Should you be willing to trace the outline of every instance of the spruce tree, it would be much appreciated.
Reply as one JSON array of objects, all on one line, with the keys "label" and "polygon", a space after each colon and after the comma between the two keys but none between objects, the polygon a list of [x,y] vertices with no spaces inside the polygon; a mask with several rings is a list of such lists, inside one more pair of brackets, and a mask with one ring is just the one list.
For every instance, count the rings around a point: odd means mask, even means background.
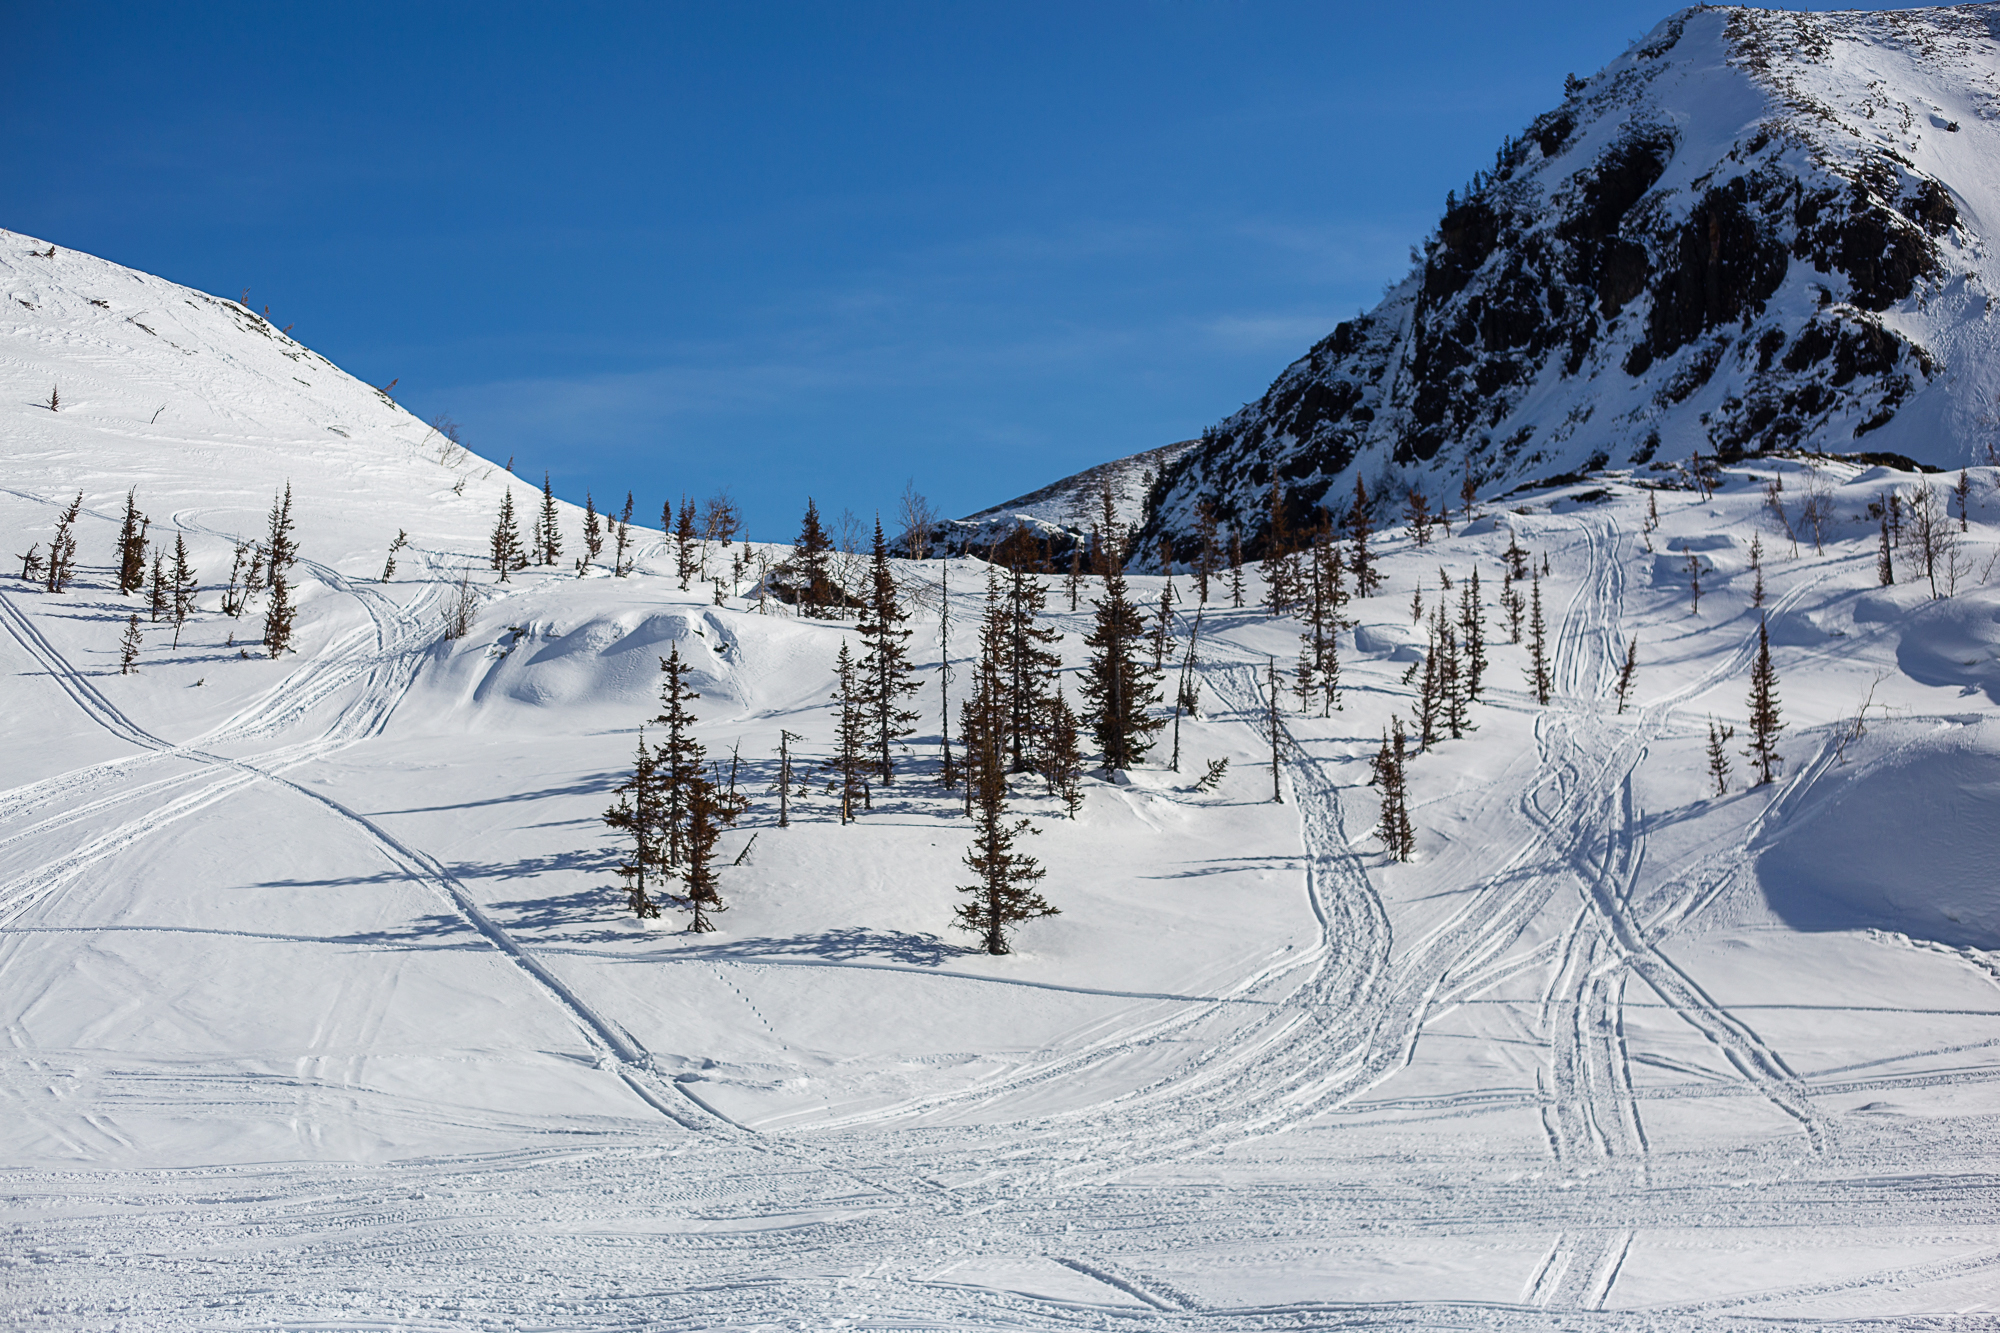
[{"label": "spruce tree", "polygon": [[1244,606],[1245,584],[1243,569],[1244,565],[1240,531],[1232,524],[1229,562],[1230,588],[1233,608],[1240,609]]},{"label": "spruce tree", "polygon": [[177,648],[180,635],[185,622],[195,611],[199,585],[196,573],[189,559],[183,534],[177,533],[175,540],[171,587],[170,612],[174,627],[173,647]]},{"label": "spruce tree", "polygon": [[1433,617],[1433,635],[1438,646],[1439,662],[1439,700],[1443,725],[1453,739],[1459,739],[1472,728],[1468,718],[1470,697],[1466,683],[1457,635],[1444,600],[1440,598]]},{"label": "spruce tree", "polygon": [[1369,499],[1363,480],[1357,474],[1354,499],[1347,517],[1351,546],[1350,569],[1355,579],[1355,596],[1363,598],[1371,596],[1381,587],[1382,578],[1375,566],[1375,560],[1369,546],[1372,530]]},{"label": "spruce tree", "polygon": [[1483,615],[1478,572],[1475,565],[1460,592],[1458,626],[1463,647],[1467,697],[1476,700],[1483,689],[1483,675],[1488,662],[1485,646]]},{"label": "spruce tree", "polygon": [[1039,748],[1041,771],[1052,795],[1061,801],[1069,817],[1073,820],[1084,801],[1082,781],[1083,770],[1078,721],[1059,685],[1049,705],[1043,743]]},{"label": "spruce tree", "polygon": [[1530,574],[1528,552],[1520,546],[1517,535],[1510,527],[1510,538],[1509,545],[1503,553],[1507,576],[1512,581],[1518,581],[1528,578]]},{"label": "spruce tree", "polygon": [[1620,715],[1626,711],[1629,695],[1635,678],[1637,663],[1637,642],[1635,634],[1628,642],[1628,647],[1617,685],[1617,711]]},{"label": "spruce tree", "polygon": [[164,553],[156,550],[152,556],[149,584],[149,622],[157,623],[169,614],[170,595],[166,577]]},{"label": "spruce tree", "polygon": [[137,671],[137,662],[143,640],[138,616],[135,612],[130,614],[121,639],[120,650],[120,675],[133,674]]},{"label": "spruce tree", "polygon": [[630,525],[634,510],[634,496],[629,490],[627,498],[613,531],[614,549],[613,573],[615,577],[625,578],[631,573],[632,564],[627,557],[631,546]]},{"label": "spruce tree", "polygon": [[289,480],[280,495],[276,496],[269,516],[263,553],[267,580],[271,575],[280,574],[289,575],[298,555],[298,544],[293,534],[295,525],[292,515],[292,496]]},{"label": "spruce tree", "polygon": [[1038,577],[1020,568],[1007,574],[997,602],[1002,619],[1000,637],[1005,704],[1005,743],[1012,772],[1028,772],[1040,767],[1039,743],[1050,703],[1049,683],[1061,662],[1054,647],[1062,637],[1053,627],[1043,624],[1047,590]]},{"label": "spruce tree", "polygon": [[1006,777],[1009,766],[1004,739],[1006,700],[999,644],[989,643],[975,672],[971,694],[961,709],[961,732],[969,808],[974,824],[974,840],[963,858],[975,881],[958,889],[970,899],[955,910],[956,925],[979,936],[986,953],[998,956],[1010,952],[1009,929],[1022,921],[1059,914],[1033,887],[1046,874],[1034,859],[1014,850],[1020,834],[1034,831],[1027,820],[1012,821],[1008,818]]},{"label": "spruce tree", "polygon": [[689,590],[691,580],[699,574],[701,561],[698,556],[698,536],[694,506],[684,493],[678,520],[672,534],[675,550],[675,566],[679,590]]},{"label": "spruce tree", "polygon": [[1707,754],[1709,775],[1716,785],[1716,796],[1728,795],[1728,779],[1731,767],[1726,746],[1735,733],[1733,727],[1723,727],[1719,729],[1712,716],[1708,722]]},{"label": "spruce tree", "polygon": [[1094,605],[1094,628],[1084,641],[1091,651],[1082,688],[1087,707],[1086,716],[1107,769],[1124,770],[1135,766],[1150,747],[1150,739],[1165,723],[1150,716],[1147,709],[1158,700],[1158,680],[1144,660],[1145,617],[1129,597],[1108,485],[1103,493],[1103,593]]},{"label": "spruce tree", "polygon": [[1408,812],[1406,780],[1407,740],[1400,717],[1392,717],[1392,732],[1385,732],[1373,764],[1373,782],[1379,788],[1381,807],[1378,832],[1391,857],[1398,861],[1409,861],[1414,853],[1415,838]]},{"label": "spruce tree", "polygon": [[1197,505],[1196,522],[1199,547],[1193,570],[1196,582],[1198,605],[1205,606],[1210,596],[1210,583],[1220,568],[1219,526],[1217,513],[1213,501],[1204,499]]},{"label": "spruce tree", "polygon": [[1156,674],[1163,672],[1171,637],[1173,615],[1172,610],[1175,598],[1170,568],[1162,585],[1161,599],[1156,613],[1152,638],[1152,666]]},{"label": "spruce tree", "polygon": [[1340,680],[1337,639],[1345,597],[1343,566],[1330,525],[1323,521],[1312,538],[1303,591],[1306,626],[1302,634],[1297,684],[1301,698],[1301,712],[1310,712],[1316,700],[1322,717],[1339,705]]},{"label": "spruce tree", "polygon": [[546,470],[540,510],[536,524],[537,546],[536,563],[547,566],[559,564],[562,548],[558,507],[553,493],[549,475]]},{"label": "spruce tree", "polygon": [[693,667],[679,656],[677,642],[670,644],[668,656],[661,659],[660,697],[663,711],[652,720],[665,728],[665,740],[655,747],[657,795],[653,811],[667,867],[683,867],[688,848],[687,827],[693,786],[703,775],[706,752],[691,732],[696,719],[686,705],[702,696],[687,685]]},{"label": "spruce tree", "polygon": [[833,544],[825,530],[813,499],[809,497],[791,562],[800,580],[799,599],[801,612],[808,615],[825,615],[836,603],[836,594],[830,573]]},{"label": "spruce tree", "polygon": [[1420,547],[1428,544],[1432,519],[1428,499],[1420,487],[1412,486],[1406,497],[1406,518],[1413,543]]},{"label": "spruce tree", "polygon": [[1285,497],[1279,481],[1275,477],[1271,481],[1268,496],[1268,525],[1262,569],[1265,581],[1267,611],[1275,618],[1290,614],[1299,597],[1295,578],[1296,566],[1292,559],[1293,537],[1287,518]]},{"label": "spruce tree", "polygon": [[583,562],[586,567],[600,559],[605,539],[604,521],[595,509],[593,495],[587,490],[583,536],[585,549]]},{"label": "spruce tree", "polygon": [[1758,651],[1753,666],[1749,699],[1750,748],[1744,753],[1753,760],[1758,772],[1757,786],[1772,783],[1779,762],[1777,738],[1784,725],[1781,719],[1775,669],[1770,654],[1767,622],[1760,620]]},{"label": "spruce tree", "polygon": [[118,593],[127,595],[144,589],[147,572],[145,532],[149,520],[136,509],[136,487],[129,490],[117,544],[118,568]]},{"label": "spruce tree", "polygon": [[871,712],[866,687],[855,664],[847,641],[842,639],[836,661],[836,732],[833,752],[822,766],[834,776],[832,786],[841,803],[840,821],[844,826],[855,818],[863,796],[864,776],[870,761],[869,749]]},{"label": "spruce tree", "polygon": [[1877,564],[1878,584],[1882,586],[1894,585],[1895,579],[1891,539],[1888,515],[1885,510],[1881,520]]},{"label": "spruce tree", "polygon": [[613,870],[625,883],[628,907],[641,919],[659,917],[660,909],[647,890],[647,868],[661,864],[660,827],[656,806],[659,796],[659,775],[657,758],[647,744],[641,727],[633,767],[627,779],[613,790],[619,799],[602,815],[603,822],[631,839],[629,849]]},{"label": "spruce tree", "polygon": [[400,529],[397,535],[390,545],[386,556],[384,569],[379,581],[386,584],[392,580],[397,565],[396,558],[397,553],[407,547],[409,539],[405,530]]},{"label": "spruce tree", "polygon": [[499,573],[501,582],[507,582],[512,571],[525,566],[525,560],[521,555],[521,542],[511,490],[509,488],[503,495],[495,526],[491,534],[489,544],[490,567]]},{"label": "spruce tree", "polygon": [[1762,551],[1760,534],[1753,534],[1753,538],[1749,551],[1749,562],[1754,577],[1752,597],[1752,606],[1761,608],[1765,599],[1765,587],[1761,563]]},{"label": "spruce tree", "polygon": [[1687,566],[1690,588],[1692,614],[1699,615],[1699,603],[1702,589],[1700,581],[1701,567],[1698,555],[1691,550],[1688,554]]},{"label": "spruce tree", "polygon": [[1427,644],[1421,670],[1417,703],[1417,744],[1419,751],[1430,751],[1437,738],[1439,722],[1444,712],[1444,679],[1442,651],[1436,624],[1427,624]]},{"label": "spruce tree", "polygon": [[1281,715],[1278,702],[1280,695],[1278,676],[1274,657],[1267,656],[1267,705],[1266,728],[1271,751],[1272,803],[1282,803],[1281,774],[1281,760],[1283,732]]},{"label": "spruce tree", "polygon": [[1069,606],[1069,610],[1072,614],[1077,610],[1083,573],[1083,542],[1079,540],[1072,545],[1066,580]]},{"label": "spruce tree", "polygon": [[291,601],[290,584],[285,572],[274,568],[269,575],[269,594],[263,636],[263,644],[269,656],[274,659],[291,650],[294,625],[294,609]]},{"label": "spruce tree", "polygon": [[22,562],[21,575],[22,580],[31,583],[40,581],[43,576],[45,563],[39,549],[39,542],[34,542],[27,553],[17,556]]},{"label": "spruce tree", "polygon": [[1546,626],[1543,614],[1540,592],[1540,579],[1538,574],[1533,577],[1529,621],[1531,670],[1528,675],[1539,704],[1546,705],[1549,701],[1553,686],[1547,658]]},{"label": "spruce tree", "polygon": [[62,593],[74,575],[77,544],[74,528],[81,509],[82,493],[77,496],[58,518],[55,534],[51,541],[47,567],[46,590],[52,593]]},{"label": "spruce tree", "polygon": [[870,747],[874,752],[876,769],[885,785],[894,782],[892,751],[897,742],[914,733],[918,712],[902,707],[900,701],[919,690],[906,646],[912,632],[903,626],[909,616],[902,608],[890,563],[884,532],[878,516],[874,529],[867,601],[858,629],[865,645],[860,670],[868,702]]}]

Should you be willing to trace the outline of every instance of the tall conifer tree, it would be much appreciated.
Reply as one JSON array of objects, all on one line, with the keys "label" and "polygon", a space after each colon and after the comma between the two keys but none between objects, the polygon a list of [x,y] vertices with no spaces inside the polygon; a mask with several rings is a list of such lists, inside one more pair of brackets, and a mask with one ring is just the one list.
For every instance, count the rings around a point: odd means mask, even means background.
[{"label": "tall conifer tree", "polygon": [[1758,649],[1753,667],[1749,700],[1750,747],[1746,752],[1758,770],[1757,786],[1772,783],[1779,761],[1776,738],[1785,725],[1781,719],[1775,668],[1770,653],[1767,621],[1760,620]]},{"label": "tall conifer tree", "polygon": [[909,617],[900,604],[883,529],[878,516],[874,528],[867,602],[858,629],[865,646],[860,668],[868,703],[870,742],[877,771],[885,784],[894,783],[893,748],[898,741],[914,733],[918,712],[901,707],[901,700],[918,692],[906,644],[912,632],[903,626]]},{"label": "tall conifer tree", "polygon": [[1120,771],[1134,767],[1150,747],[1150,739],[1165,722],[1148,716],[1149,707],[1158,700],[1158,679],[1145,662],[1145,616],[1130,599],[1119,549],[1112,495],[1107,483],[1101,496],[1104,561],[1104,590],[1095,604],[1095,626],[1085,641],[1091,652],[1082,689],[1088,707],[1086,715],[1107,768]]}]

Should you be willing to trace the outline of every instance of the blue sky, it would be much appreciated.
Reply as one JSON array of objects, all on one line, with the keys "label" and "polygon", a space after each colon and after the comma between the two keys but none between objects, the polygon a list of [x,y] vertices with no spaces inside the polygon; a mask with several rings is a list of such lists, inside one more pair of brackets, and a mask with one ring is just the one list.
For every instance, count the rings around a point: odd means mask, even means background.
[{"label": "blue sky", "polygon": [[1442,203],[1510,134],[1559,100],[1564,73],[1596,70],[1670,11],[1632,2],[1364,5],[1159,1],[1125,4],[47,5],[13,12],[1,105],[9,164],[5,225],[252,304],[360,378],[386,384],[421,418],[448,412],[473,448],[578,499],[635,491],[648,513],[665,497],[731,488],[759,538],[789,537],[808,493],[828,512],[889,510],[908,477],[952,515],[984,507],[1091,464],[1192,435],[1260,392],[1284,365],[1399,276]]}]

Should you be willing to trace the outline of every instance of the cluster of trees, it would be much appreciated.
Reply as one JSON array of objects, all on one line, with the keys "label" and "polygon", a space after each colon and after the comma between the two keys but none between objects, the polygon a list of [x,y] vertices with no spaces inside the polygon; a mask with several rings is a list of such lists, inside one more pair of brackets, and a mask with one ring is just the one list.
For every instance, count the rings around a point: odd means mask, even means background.
[{"label": "cluster of trees", "polygon": [[[686,592],[693,582],[710,579],[711,547],[716,544],[731,554],[730,585],[742,582],[748,554],[734,543],[742,528],[741,512],[733,498],[724,490],[699,505],[683,494],[678,512],[671,501],[663,502],[659,527],[671,551],[679,588]],[[527,539],[523,538],[511,488],[503,494],[489,542],[489,567],[505,583],[514,574],[535,567],[559,567],[565,549],[558,507],[546,472],[539,505]],[[634,569],[636,544],[632,530],[636,499],[629,490],[620,513],[598,512],[593,495],[587,492],[582,532],[582,553],[574,560],[574,573],[580,578],[599,562],[608,544],[611,548],[610,572],[616,577],[628,577]],[[719,604],[725,594],[720,575],[716,577],[715,599]]]},{"label": "cluster of trees", "polygon": [[[200,582],[182,533],[176,530],[171,552],[150,540],[150,518],[137,508],[136,487],[129,489],[112,558],[119,596],[145,595],[149,622],[171,624],[176,649],[186,622],[196,614]],[[263,542],[236,542],[231,572],[220,603],[223,614],[239,618],[256,594],[268,594],[262,642],[271,658],[291,650],[295,631],[291,571],[298,557],[290,482],[274,499]],[[53,593],[65,592],[76,576],[77,543],[76,528],[84,499],[80,492],[59,516],[45,556],[37,542],[21,558],[21,577]],[[144,640],[137,611],[129,615],[120,639],[120,674],[135,672]],[[393,573],[393,549],[388,573]]]},{"label": "cluster of trees", "polygon": [[[660,916],[660,899],[671,897],[690,914],[689,929],[702,933],[713,929],[712,916],[727,909],[720,892],[717,846],[722,832],[737,822],[751,802],[738,790],[734,757],[726,780],[691,731],[696,720],[687,705],[701,696],[687,686],[690,669],[674,644],[661,663],[661,711],[652,722],[664,729],[664,740],[650,746],[642,728],[632,771],[615,791],[618,799],[603,815],[604,822],[624,835],[628,845],[615,871],[625,882],[629,908],[641,919]],[[677,881],[680,891],[672,895],[667,889]]]}]

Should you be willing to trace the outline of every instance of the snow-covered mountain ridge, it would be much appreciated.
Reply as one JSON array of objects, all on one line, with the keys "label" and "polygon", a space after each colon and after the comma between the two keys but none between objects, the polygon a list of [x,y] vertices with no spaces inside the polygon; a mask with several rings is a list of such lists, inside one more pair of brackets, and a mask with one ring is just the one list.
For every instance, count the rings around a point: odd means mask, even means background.
[{"label": "snow-covered mountain ridge", "polygon": [[1255,546],[1267,530],[1274,481],[1295,531],[1322,507],[1341,514],[1359,476],[1395,507],[1410,486],[1454,503],[1467,475],[1489,494],[1531,478],[1719,453],[1726,457],[1775,449],[1887,451],[1946,468],[1981,461],[1999,434],[2000,341],[1991,308],[2000,266],[1991,244],[2000,202],[2000,5],[1828,14],[1701,6],[1676,14],[1499,149],[1493,167],[1452,198],[1412,272],[1374,309],[1339,326],[1252,403],[1220,423],[1163,473],[1153,495],[1147,550],[1164,534],[1191,555],[1199,504],[1208,501]]}]

